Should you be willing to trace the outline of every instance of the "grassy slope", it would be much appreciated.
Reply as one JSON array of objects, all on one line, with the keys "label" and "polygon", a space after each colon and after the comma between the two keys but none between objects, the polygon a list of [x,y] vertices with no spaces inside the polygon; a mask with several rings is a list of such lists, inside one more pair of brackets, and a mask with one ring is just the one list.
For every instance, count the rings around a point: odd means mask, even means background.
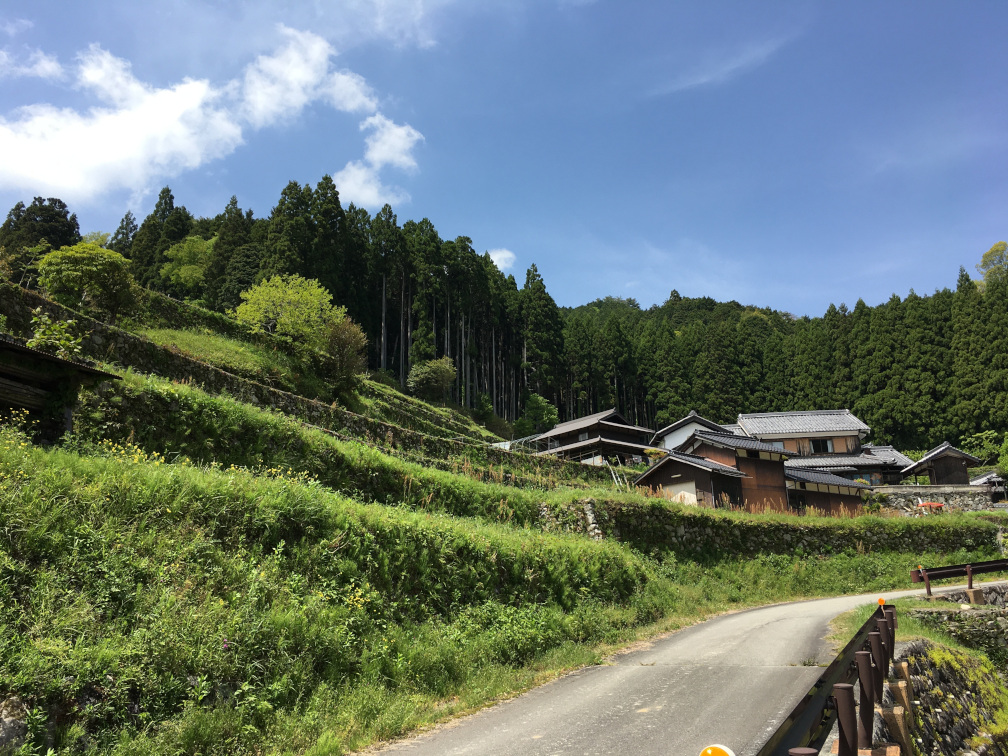
[{"label": "grassy slope", "polygon": [[614,543],[360,503],[294,477],[167,463],[134,447],[117,447],[98,457],[35,448],[9,429],[0,434],[0,513],[6,528],[0,543],[0,679],[38,710],[37,721],[52,723],[56,747],[127,753],[337,752],[388,737],[595,658],[600,647],[689,623],[724,609],[798,596],[901,585],[908,556],[899,553],[798,558],[779,555],[701,565],[665,555],[659,562]]},{"label": "grassy slope", "polygon": [[[591,492],[571,467],[513,456],[497,483],[474,441],[487,435],[458,413],[425,405],[380,384],[365,383],[354,411],[442,438],[463,437],[470,451],[417,457],[384,455],[361,440],[338,439],[286,417],[165,381],[128,376],[125,387],[101,398],[84,424],[92,440],[73,449],[39,450],[9,428],[0,435],[0,697],[17,692],[35,709],[30,721],[34,745],[114,753],[341,753],[480,705],[592,660],[612,646],[691,623],[727,609],[793,598],[903,586],[910,562],[946,563],[988,556],[962,551],[945,554],[874,553],[776,554],[692,561],[660,548],[643,553],[625,544],[542,532],[537,509],[544,501],[563,525],[565,513],[581,495],[647,508],[665,505],[604,487]],[[197,330],[223,328],[213,339],[191,338],[174,347],[259,380],[296,381],[267,339],[249,337],[216,315],[178,310],[178,303],[160,302],[167,316],[144,324],[165,341],[175,319]],[[697,514],[736,521],[785,522],[788,518]],[[164,464],[166,453],[183,453],[199,464]]]}]

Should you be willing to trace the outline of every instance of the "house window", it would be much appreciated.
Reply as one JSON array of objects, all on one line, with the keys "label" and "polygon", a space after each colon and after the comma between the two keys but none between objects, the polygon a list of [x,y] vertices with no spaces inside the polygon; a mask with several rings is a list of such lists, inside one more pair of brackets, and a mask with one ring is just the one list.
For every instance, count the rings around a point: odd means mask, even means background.
[{"label": "house window", "polygon": [[578,440],[579,442],[588,440],[589,436],[588,432],[586,431],[584,432],[579,433]]},{"label": "house window", "polygon": [[833,444],[832,439],[811,439],[812,454],[824,454],[833,453]]},{"label": "house window", "polygon": [[783,440],[773,440],[769,442],[771,446],[781,450],[785,448]]}]

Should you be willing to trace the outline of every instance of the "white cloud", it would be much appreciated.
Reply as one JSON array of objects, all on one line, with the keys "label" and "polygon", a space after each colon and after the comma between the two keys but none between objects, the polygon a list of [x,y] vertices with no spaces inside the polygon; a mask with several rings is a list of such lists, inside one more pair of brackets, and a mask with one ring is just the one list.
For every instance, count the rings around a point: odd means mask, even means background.
[{"label": "white cloud", "polygon": [[342,196],[364,207],[376,208],[386,204],[396,204],[409,201],[409,194],[397,187],[388,187],[381,182],[380,172],[383,167],[388,165],[407,170],[414,170],[418,166],[412,152],[417,143],[423,140],[422,134],[408,124],[397,124],[379,112],[359,123],[361,131],[372,130],[367,138],[364,159],[350,162],[332,178]]},{"label": "white cloud", "polygon": [[[366,132],[364,161],[352,161],[340,172],[347,195],[367,206],[408,200],[408,193],[383,185],[378,172],[386,165],[413,171],[417,166],[411,150],[424,137],[410,125],[399,125],[376,111],[376,97],[364,79],[353,72],[330,70],[334,51],[327,41],[315,34],[279,27],[284,40],[273,54],[256,57],[239,80],[216,86],[204,79],[184,79],[179,83],[157,88],[136,78],[129,63],[94,44],[81,54],[72,75],[74,86],[95,98],[95,106],[83,111],[44,103],[29,105],[0,116],[0,187],[63,197],[67,200],[87,200],[112,190],[127,189],[137,195],[146,192],[154,182],[203,165],[233,152],[243,141],[243,130],[262,128],[292,118],[313,102],[325,102],[339,111],[375,113],[359,125]],[[39,53],[32,64],[40,72],[59,64]],[[16,68],[0,50],[0,76]]]},{"label": "white cloud", "polygon": [[514,252],[504,248],[500,248],[487,251],[496,266],[500,271],[505,272],[511,269],[516,261],[516,256]]},{"label": "white cloud", "polygon": [[381,181],[377,170],[370,164],[360,161],[350,161],[343,169],[333,176],[333,180],[342,197],[360,206],[377,209],[385,204],[399,204],[409,201],[409,195],[399,188],[385,186]]},{"label": "white cloud", "polygon": [[746,72],[759,67],[771,58],[796,35],[789,35],[751,43],[739,49],[728,52],[722,50],[711,53],[698,63],[678,73],[670,81],[652,91],[652,95],[666,95],[690,89],[723,84]]},{"label": "white cloud", "polygon": [[412,150],[416,143],[423,140],[422,134],[407,124],[398,125],[378,112],[364,121],[360,125],[361,130],[373,129],[372,133],[367,137],[365,159],[376,168],[391,165],[405,169],[412,169],[416,167],[416,162],[412,154]]},{"label": "white cloud", "polygon": [[376,104],[373,95],[363,78],[349,72],[329,72],[329,63],[335,53],[329,42],[317,35],[281,26],[281,32],[288,43],[273,54],[260,56],[246,69],[242,92],[244,117],[256,128],[295,117],[309,102],[323,98],[339,110],[350,111],[374,111]]},{"label": "white cloud", "polygon": [[9,21],[0,21],[0,29],[9,36],[13,37],[33,27],[33,23],[26,19],[17,19]]},{"label": "white cloud", "polygon": [[63,70],[57,58],[47,54],[40,50],[32,50],[28,55],[27,61],[19,64],[6,50],[0,49],[0,78],[7,76],[12,77],[33,77],[45,79],[59,79],[63,74]]}]

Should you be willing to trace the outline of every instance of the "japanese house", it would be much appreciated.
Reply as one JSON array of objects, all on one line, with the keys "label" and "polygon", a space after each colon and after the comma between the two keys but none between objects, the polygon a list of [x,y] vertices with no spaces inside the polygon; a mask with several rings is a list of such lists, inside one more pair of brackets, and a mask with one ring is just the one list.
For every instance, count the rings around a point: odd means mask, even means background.
[{"label": "japanese house", "polygon": [[539,454],[550,454],[591,464],[602,464],[606,460],[615,459],[623,463],[638,463],[647,460],[646,450],[652,449],[650,440],[654,434],[653,430],[631,424],[614,408],[562,423],[534,439]]},{"label": "japanese house", "polygon": [[657,431],[650,442],[657,447],[671,450],[677,448],[688,439],[695,430],[706,430],[721,433],[732,432],[724,427],[699,415],[694,409],[685,417]]},{"label": "japanese house", "polygon": [[777,446],[750,437],[706,430],[697,430],[680,446],[679,451],[701,457],[738,470],[745,475],[741,480],[741,493],[742,505],[748,508],[761,506],[784,512],[788,505],[784,468],[784,464],[787,454]]}]

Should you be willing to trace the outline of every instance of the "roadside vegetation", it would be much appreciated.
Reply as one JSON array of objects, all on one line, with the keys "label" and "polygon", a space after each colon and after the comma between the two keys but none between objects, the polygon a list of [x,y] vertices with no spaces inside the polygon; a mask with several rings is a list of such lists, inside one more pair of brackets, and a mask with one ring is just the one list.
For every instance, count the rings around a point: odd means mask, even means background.
[{"label": "roadside vegetation", "polygon": [[30,706],[31,747],[123,753],[343,752],[480,705],[590,661],[621,643],[686,625],[723,610],[790,598],[904,585],[908,560],[963,561],[979,554],[905,554],[773,555],[702,563],[678,558],[671,552],[648,556],[618,543],[356,501],[285,467],[243,467],[166,461],[161,454],[110,442],[81,451],[36,448],[22,431],[7,425],[0,434],[0,512],[6,527],[0,543],[0,591],[4,645],[0,649],[0,678]]}]

